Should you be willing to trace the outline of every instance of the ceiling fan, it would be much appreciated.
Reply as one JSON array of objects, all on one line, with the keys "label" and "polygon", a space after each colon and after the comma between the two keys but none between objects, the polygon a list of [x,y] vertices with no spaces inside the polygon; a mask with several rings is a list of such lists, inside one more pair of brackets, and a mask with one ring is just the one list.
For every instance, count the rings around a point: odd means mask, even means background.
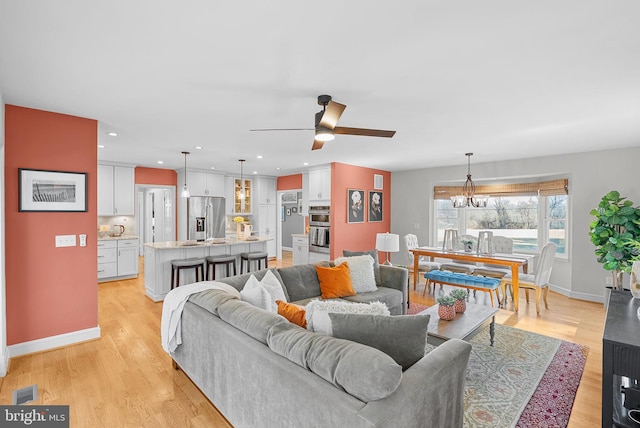
[{"label": "ceiling fan", "polygon": [[384,137],[389,138],[393,137],[396,131],[381,130],[360,128],[344,127],[336,126],[338,121],[346,107],[347,106],[333,101],[330,95],[319,95],[317,103],[323,107],[322,111],[315,114],[315,128],[299,128],[277,129],[252,129],[249,131],[280,131],[303,130],[311,130],[315,131],[315,136],[312,150],[321,149],[326,141],[330,141],[334,139],[336,134],[357,135],[361,136]]}]

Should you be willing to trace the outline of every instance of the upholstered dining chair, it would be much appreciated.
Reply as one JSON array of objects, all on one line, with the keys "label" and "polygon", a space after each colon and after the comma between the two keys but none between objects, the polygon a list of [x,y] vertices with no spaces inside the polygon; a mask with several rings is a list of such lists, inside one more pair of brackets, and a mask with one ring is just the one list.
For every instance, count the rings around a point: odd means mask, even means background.
[{"label": "upholstered dining chair", "polygon": [[[410,250],[414,249],[419,247],[417,236],[414,234],[408,234],[404,236],[404,241],[406,249],[407,261],[407,267],[409,271],[415,273],[413,274],[419,275],[416,284],[420,281],[421,274],[428,272],[432,270],[436,270],[440,269],[440,263],[430,261],[429,258],[421,256],[419,260],[418,268],[418,272],[413,272],[414,262],[414,255]],[[414,290],[416,289],[416,285],[414,283]]]},{"label": "upholstered dining chair", "polygon": [[[503,265],[485,264],[480,267],[475,268],[473,274],[479,276],[491,277],[494,278],[501,279],[511,272],[511,269]],[[495,253],[502,254],[513,254],[513,239],[501,236],[493,236],[493,248]]]},{"label": "upholstered dining chair", "polygon": [[[460,261],[441,263],[441,270],[472,275],[477,265],[475,262]],[[475,245],[477,245],[477,237],[470,235],[462,235],[459,240],[468,240],[474,242]]]},{"label": "upholstered dining chair", "polygon": [[[518,283],[520,288],[524,288],[527,303],[529,303],[529,290],[534,289],[536,296],[536,313],[540,314],[540,307],[539,302],[542,294],[546,310],[548,307],[548,303],[547,298],[549,286],[549,281],[557,248],[554,243],[548,242],[543,248],[537,263],[534,274],[519,274],[519,279]],[[512,286],[511,275],[509,272],[501,281],[501,291],[506,303],[506,286],[511,287],[511,294],[513,300],[513,291]]]}]

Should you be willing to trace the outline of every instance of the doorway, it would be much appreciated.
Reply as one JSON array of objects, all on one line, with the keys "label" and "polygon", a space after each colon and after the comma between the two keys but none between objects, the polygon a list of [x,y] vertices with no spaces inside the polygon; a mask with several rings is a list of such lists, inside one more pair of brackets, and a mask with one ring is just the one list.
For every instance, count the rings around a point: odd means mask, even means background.
[{"label": "doorway", "polygon": [[137,204],[136,205],[136,227],[139,232],[140,240],[139,254],[144,255],[144,244],[171,241],[175,241],[176,213],[175,195],[176,191],[175,186],[136,185]]}]

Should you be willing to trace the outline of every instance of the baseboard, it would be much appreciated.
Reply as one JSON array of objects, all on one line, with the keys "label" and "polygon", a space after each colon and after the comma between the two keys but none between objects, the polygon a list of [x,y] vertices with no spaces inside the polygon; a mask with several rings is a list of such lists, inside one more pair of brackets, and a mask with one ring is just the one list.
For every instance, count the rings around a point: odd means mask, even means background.
[{"label": "baseboard", "polygon": [[566,288],[551,284],[550,285],[550,289],[553,291],[563,295],[567,297],[579,300],[590,301],[592,302],[603,303],[605,297],[601,295],[596,295],[588,293],[576,292]]},{"label": "baseboard", "polygon": [[96,327],[77,331],[30,341],[8,346],[8,357],[15,357],[32,353],[44,351],[79,343],[86,341],[100,338],[100,326]]}]

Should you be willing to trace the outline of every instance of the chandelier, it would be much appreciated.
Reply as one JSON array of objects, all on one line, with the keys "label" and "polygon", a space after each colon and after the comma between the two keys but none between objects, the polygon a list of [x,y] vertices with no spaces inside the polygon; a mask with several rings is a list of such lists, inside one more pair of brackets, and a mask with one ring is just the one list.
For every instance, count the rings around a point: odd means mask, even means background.
[{"label": "chandelier", "polygon": [[463,186],[462,194],[454,196],[451,196],[451,201],[454,208],[462,208],[471,206],[474,207],[486,207],[488,201],[489,195],[475,195],[475,185],[471,179],[470,164],[470,159],[473,153],[467,153],[464,155],[468,157],[468,169],[466,181]]}]

